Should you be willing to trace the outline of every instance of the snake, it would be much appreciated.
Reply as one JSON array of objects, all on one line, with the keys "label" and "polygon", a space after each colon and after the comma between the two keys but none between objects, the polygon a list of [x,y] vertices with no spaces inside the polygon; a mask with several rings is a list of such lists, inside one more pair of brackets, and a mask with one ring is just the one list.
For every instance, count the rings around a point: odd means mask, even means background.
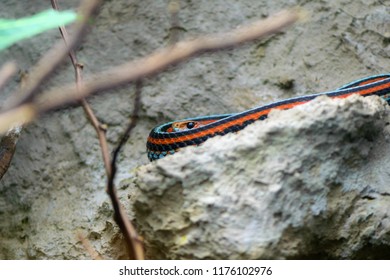
[{"label": "snake", "polygon": [[196,146],[201,144],[213,137],[234,132],[238,132],[253,122],[266,119],[270,111],[274,109],[286,110],[308,102],[319,96],[325,95],[331,98],[345,98],[354,94],[362,96],[371,96],[375,95],[384,98],[390,105],[390,73],[386,74],[375,75],[357,80],[342,86],[332,91],[289,98],[263,105],[238,113],[213,115],[203,116],[173,121],[157,126],[151,130],[146,142],[147,154],[150,161],[154,161],[176,153],[181,149],[188,146]]}]

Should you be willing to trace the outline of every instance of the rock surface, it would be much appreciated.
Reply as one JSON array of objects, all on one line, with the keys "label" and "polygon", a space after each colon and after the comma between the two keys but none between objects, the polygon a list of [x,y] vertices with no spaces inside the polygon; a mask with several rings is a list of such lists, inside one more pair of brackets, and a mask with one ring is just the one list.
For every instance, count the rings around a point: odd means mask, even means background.
[{"label": "rock surface", "polygon": [[329,259],[390,258],[390,172],[390,154],[385,152],[390,148],[389,111],[384,101],[377,97],[366,98],[353,96],[343,100],[333,100],[327,97],[320,97],[309,103],[287,111],[273,111],[267,120],[250,125],[240,132],[210,139],[200,146],[183,149],[180,152],[137,169],[137,190],[133,196],[136,221],[148,244],[149,255],[159,258],[178,259],[291,259],[314,258]]},{"label": "rock surface", "polygon": [[[129,218],[133,216],[128,196],[133,190],[134,171],[137,167],[148,163],[145,148],[146,137],[154,126],[169,121],[193,116],[237,112],[259,105],[284,98],[330,90],[355,79],[388,71],[388,58],[390,54],[388,24],[390,18],[389,1],[351,0],[314,1],[286,0],[277,1],[237,0],[181,0],[178,14],[181,39],[200,35],[227,31],[292,6],[300,6],[310,12],[310,20],[300,23],[275,36],[237,48],[214,54],[206,54],[144,81],[140,121],[118,161],[118,186],[122,201],[128,208]],[[106,180],[98,141],[81,108],[68,108],[42,118],[25,128],[21,134],[11,166],[0,182],[0,259],[87,259],[92,257],[76,237],[79,232],[83,233],[96,251],[106,258],[113,259],[123,258],[125,254],[124,245],[112,216],[112,208],[105,191]],[[171,36],[168,1],[117,0],[104,2],[95,20],[91,22],[90,32],[77,52],[79,60],[84,64],[84,76],[105,70],[112,66],[146,55],[168,44]],[[112,150],[125,126],[132,111],[134,87],[130,85],[89,100],[99,119],[108,125],[108,141]],[[21,70],[28,71],[37,61],[60,37],[58,30],[53,30],[21,42],[0,53],[0,65],[11,59],[16,61]],[[48,1],[2,0],[0,4],[0,17],[5,18],[19,18],[47,9],[50,5]],[[74,72],[68,60],[55,73],[52,79],[43,88],[74,82]],[[373,166],[348,176],[369,176],[367,172],[372,172],[384,186],[387,181],[386,163],[382,167],[372,158]],[[19,86],[17,76],[0,95],[2,100]],[[78,0],[59,1],[60,9],[75,8],[79,4]],[[338,242],[345,244],[346,240],[330,243],[335,249]],[[372,251],[377,251],[376,243],[372,243]],[[363,151],[368,147],[364,145],[356,149]],[[385,150],[378,157],[388,154]],[[368,229],[364,234],[371,236]],[[368,223],[363,218],[360,223]],[[388,220],[382,219],[385,226]]]}]

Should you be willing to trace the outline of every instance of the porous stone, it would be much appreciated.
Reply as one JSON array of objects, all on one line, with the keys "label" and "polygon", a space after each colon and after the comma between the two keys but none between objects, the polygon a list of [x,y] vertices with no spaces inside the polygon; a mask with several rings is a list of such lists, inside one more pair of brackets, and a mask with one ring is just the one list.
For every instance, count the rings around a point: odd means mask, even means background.
[{"label": "porous stone", "polygon": [[200,146],[186,148],[173,155],[141,167],[137,170],[136,190],[133,196],[135,219],[139,229],[146,241],[147,251],[150,258],[186,259],[287,259],[316,258],[353,259],[390,258],[390,245],[390,175],[389,134],[389,110],[384,101],[377,97],[364,97],[355,96],[337,100],[322,96],[311,102],[286,111],[272,111],[267,120],[255,122],[240,132],[212,138]]}]

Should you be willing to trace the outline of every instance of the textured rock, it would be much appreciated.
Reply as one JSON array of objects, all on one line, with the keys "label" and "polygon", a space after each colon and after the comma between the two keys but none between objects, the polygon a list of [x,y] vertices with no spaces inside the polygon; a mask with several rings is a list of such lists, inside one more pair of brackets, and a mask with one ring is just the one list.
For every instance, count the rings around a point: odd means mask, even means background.
[{"label": "textured rock", "polygon": [[377,97],[364,98],[353,96],[343,100],[333,100],[323,96],[309,103],[287,111],[273,111],[267,120],[250,125],[241,132],[210,139],[201,146],[186,148],[176,154],[139,168],[137,175],[137,190],[133,196],[136,221],[147,242],[150,258],[189,259],[235,259],[354,258],[390,258],[390,232],[390,172],[390,154],[385,152],[389,149],[389,111],[384,101]]}]

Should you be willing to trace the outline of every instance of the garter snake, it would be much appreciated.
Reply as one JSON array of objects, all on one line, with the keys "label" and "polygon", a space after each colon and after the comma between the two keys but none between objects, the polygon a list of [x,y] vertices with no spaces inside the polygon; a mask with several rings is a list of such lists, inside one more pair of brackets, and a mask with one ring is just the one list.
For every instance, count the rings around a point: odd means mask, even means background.
[{"label": "garter snake", "polygon": [[306,103],[321,95],[325,95],[334,98],[345,98],[353,94],[357,94],[363,96],[370,96],[375,95],[383,97],[390,105],[390,74],[385,74],[372,76],[358,80],[345,85],[333,91],[290,98],[264,105],[245,111],[239,113],[204,116],[186,119],[165,123],[154,128],[150,133],[146,143],[148,157],[150,161],[156,160],[175,153],[180,149],[192,145],[199,145],[212,137],[242,130],[246,126],[258,120],[264,120],[272,109],[279,109],[283,110],[292,108],[298,105]]}]

